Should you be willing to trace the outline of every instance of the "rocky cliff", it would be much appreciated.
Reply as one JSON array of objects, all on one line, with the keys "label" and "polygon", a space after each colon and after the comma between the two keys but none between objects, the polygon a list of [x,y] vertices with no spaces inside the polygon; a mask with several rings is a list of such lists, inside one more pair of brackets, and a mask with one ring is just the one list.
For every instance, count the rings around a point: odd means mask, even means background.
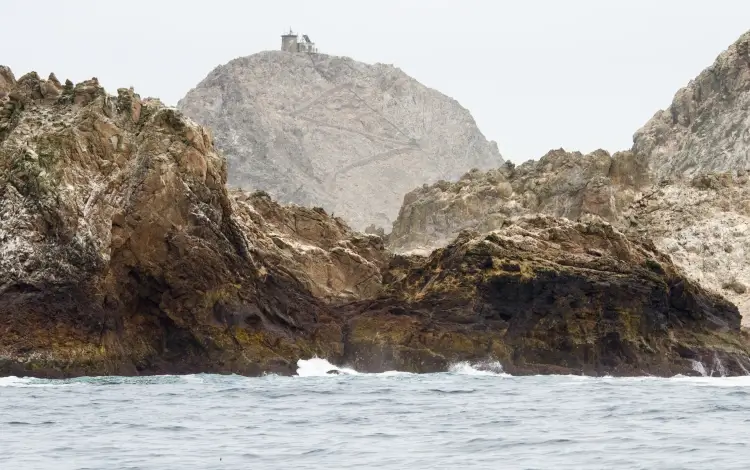
[{"label": "rocky cliff", "polygon": [[397,251],[430,250],[451,240],[462,230],[467,228],[484,231],[500,228],[513,217],[526,214],[542,213],[574,220],[584,215],[595,215],[611,222],[619,220],[620,214],[649,182],[645,161],[630,152],[621,152],[612,156],[602,150],[585,155],[560,149],[549,152],[538,161],[530,161],[516,167],[510,164],[486,172],[474,171],[466,173],[456,182],[441,181],[432,185],[425,185],[407,194],[389,237],[390,246]]},{"label": "rocky cliff", "polygon": [[530,162],[515,168],[508,166],[486,172],[469,172],[455,183],[441,182],[414,190],[405,196],[404,204],[388,238],[389,247],[398,252],[426,253],[447,243],[463,230],[490,231],[513,224],[515,217],[527,214],[550,214],[575,220],[604,219],[630,234],[652,239],[658,249],[670,254],[674,262],[694,280],[735,302],[745,318],[744,322],[750,326],[750,186],[748,172],[705,173],[688,180],[653,185],[644,169],[644,159],[630,152],[620,152],[611,157],[603,150],[587,155],[554,150],[538,161]]},{"label": "rocky cliff", "polygon": [[[650,242],[629,239],[606,222],[575,223],[563,218],[535,215],[521,217],[500,229],[484,234],[463,232],[455,241],[424,258],[419,256],[395,257],[386,277],[389,300],[366,304],[367,312],[388,313],[400,327],[379,332],[379,337],[394,338],[400,348],[420,348],[427,344],[430,351],[444,351],[459,348],[476,351],[478,339],[510,372],[568,373],[575,369],[585,373],[641,374],[652,373],[667,375],[685,370],[690,360],[727,364],[743,375],[745,340],[735,336],[741,322],[735,307],[718,295],[708,294],[695,283],[686,279]],[[377,343],[376,324],[370,324],[361,343]],[[715,362],[710,353],[717,344],[726,345]],[[383,355],[393,354],[391,345]]]},{"label": "rocky cliff", "polygon": [[422,183],[456,178],[471,168],[488,169],[500,165],[503,161],[494,142],[488,142],[477,128],[469,112],[454,100],[422,85],[397,68],[384,64],[369,65],[343,57],[270,51],[234,60],[215,69],[179,102],[178,108],[198,122],[211,128],[218,147],[228,158],[230,185],[253,190],[263,190],[279,201],[319,206],[342,217],[359,231],[369,224],[389,226],[395,218],[404,194]]},{"label": "rocky cliff", "polygon": [[691,176],[708,171],[724,171],[750,170],[750,32],[743,35],[716,59],[714,63],[686,86],[678,91],[668,109],[660,111],[642,128],[635,133],[633,151],[647,157],[652,171],[656,178]]},{"label": "rocky cliff", "polygon": [[232,372],[244,374],[293,373],[297,359],[317,355],[369,371],[397,369],[421,372],[445,370],[454,361],[500,360],[511,373],[671,374],[691,373],[693,361],[718,362],[730,373],[740,374],[750,366],[747,341],[740,332],[737,307],[686,279],[654,246],[622,234],[605,222],[574,223],[565,219],[529,216],[485,235],[463,232],[454,242],[427,257],[391,255],[379,236],[358,234],[322,209],[279,205],[265,193],[226,189],[226,162],[213,148],[210,134],[177,111],[124,89],[109,97],[94,79],[75,84],[29,74],[15,80],[8,69],[0,69],[4,80],[0,116],[0,375],[67,376],[73,375]]}]

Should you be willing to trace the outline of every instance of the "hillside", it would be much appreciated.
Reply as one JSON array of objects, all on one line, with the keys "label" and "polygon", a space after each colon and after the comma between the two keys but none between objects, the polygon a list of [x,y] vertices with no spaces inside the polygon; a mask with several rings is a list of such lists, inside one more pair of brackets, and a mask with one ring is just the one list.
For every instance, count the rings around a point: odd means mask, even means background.
[{"label": "hillside", "polygon": [[421,84],[396,67],[382,64],[368,65],[348,58],[314,54],[268,51],[237,59],[216,68],[178,103],[178,109],[212,130],[216,145],[228,159],[229,184],[241,188],[266,191],[280,202],[322,207],[342,217],[355,228],[361,230],[371,224],[389,227],[396,216],[404,194],[417,186],[443,179],[455,179],[471,168],[490,169],[504,162],[494,142],[488,142],[479,130],[469,112],[454,100]]}]

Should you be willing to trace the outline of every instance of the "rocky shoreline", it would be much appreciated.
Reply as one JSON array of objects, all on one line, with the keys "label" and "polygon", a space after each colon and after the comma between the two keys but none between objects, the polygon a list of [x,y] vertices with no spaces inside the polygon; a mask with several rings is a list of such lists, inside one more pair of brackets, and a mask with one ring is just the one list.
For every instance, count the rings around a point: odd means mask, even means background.
[{"label": "rocky shoreline", "polygon": [[750,371],[750,343],[740,330],[740,315],[734,304],[694,283],[651,243],[636,234],[627,235],[601,219],[573,222],[565,218],[531,214],[512,218],[488,233],[463,231],[447,246],[424,256],[393,254],[378,235],[358,234],[321,209],[279,205],[263,192],[228,191],[226,160],[214,150],[212,135],[178,111],[124,89],[109,97],[95,79],[74,85],[31,73],[17,79],[4,67],[0,71],[0,375],[51,377],[196,373],[293,374],[297,359],[317,356],[364,371],[402,370],[422,373],[446,370],[452,362],[496,360],[511,374],[564,373],[602,375],[669,375],[694,373],[694,363],[720,361],[730,376]]}]

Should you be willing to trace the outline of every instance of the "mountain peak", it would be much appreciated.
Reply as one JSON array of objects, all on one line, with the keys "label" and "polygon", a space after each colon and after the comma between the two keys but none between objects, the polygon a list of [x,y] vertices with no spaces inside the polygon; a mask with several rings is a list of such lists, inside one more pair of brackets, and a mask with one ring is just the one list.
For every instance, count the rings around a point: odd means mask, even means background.
[{"label": "mountain peak", "polygon": [[499,166],[503,161],[496,144],[485,139],[468,111],[455,100],[425,86],[392,65],[362,63],[347,57],[279,50],[262,52],[233,60],[215,69],[177,104],[180,109],[199,122],[213,129],[217,145],[228,158],[230,184],[244,188],[264,190],[279,200],[304,205],[319,205],[344,218],[360,231],[372,223],[388,227],[396,217],[404,194],[423,183],[457,178],[471,168],[487,169]]}]

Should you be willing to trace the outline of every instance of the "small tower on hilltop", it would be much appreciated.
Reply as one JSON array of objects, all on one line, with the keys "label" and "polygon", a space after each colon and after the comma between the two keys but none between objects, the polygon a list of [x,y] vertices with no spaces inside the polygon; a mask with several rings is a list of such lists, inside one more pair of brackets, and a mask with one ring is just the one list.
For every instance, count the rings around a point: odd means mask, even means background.
[{"label": "small tower on hilltop", "polygon": [[281,50],[288,52],[297,52],[318,53],[314,43],[310,39],[308,35],[304,34],[302,43],[299,40],[298,34],[294,33],[290,27],[289,33],[282,34],[281,38],[282,38]]}]

